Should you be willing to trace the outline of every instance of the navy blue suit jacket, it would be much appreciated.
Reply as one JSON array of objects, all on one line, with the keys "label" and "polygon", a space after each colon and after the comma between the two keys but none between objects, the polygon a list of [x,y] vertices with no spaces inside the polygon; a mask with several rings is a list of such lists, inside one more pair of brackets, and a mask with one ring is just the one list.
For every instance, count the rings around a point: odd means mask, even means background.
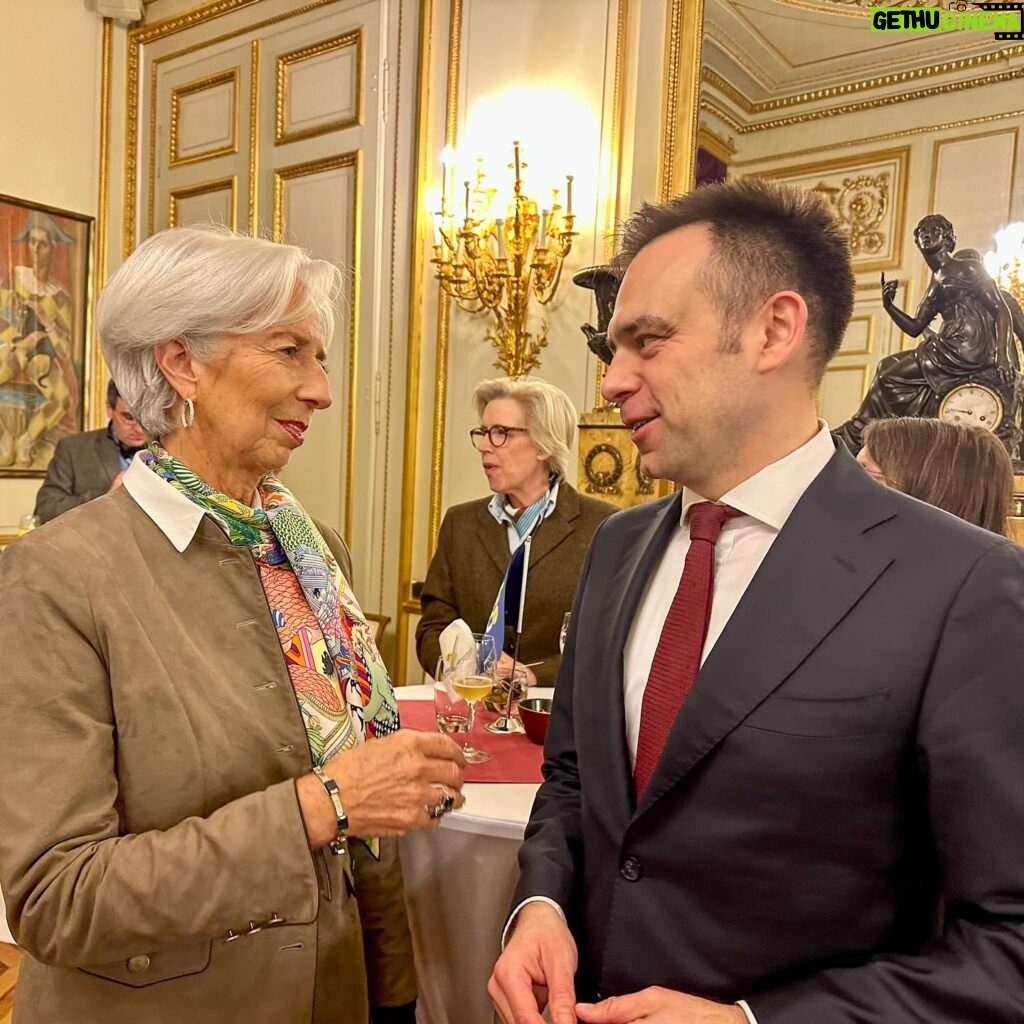
[{"label": "navy blue suit jacket", "polygon": [[[545,773],[521,852],[521,879],[515,901],[546,894],[565,908],[580,948],[580,996],[604,997],[659,985],[726,1002],[746,998],[761,1024],[956,1024],[1020,1020],[1024,1011],[1024,560],[1015,544],[872,482],[841,446],[795,507],[700,671],[639,807],[635,802],[624,730],[622,652],[643,591],[679,521],[680,495],[614,515],[596,532],[577,591],[545,753]],[[936,907],[945,899],[945,923],[938,935]]]}]

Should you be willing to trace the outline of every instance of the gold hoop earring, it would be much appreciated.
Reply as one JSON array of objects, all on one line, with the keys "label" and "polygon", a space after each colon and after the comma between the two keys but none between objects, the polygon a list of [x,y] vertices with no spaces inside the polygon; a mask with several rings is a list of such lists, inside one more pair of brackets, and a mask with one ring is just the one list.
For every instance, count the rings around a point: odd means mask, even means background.
[{"label": "gold hoop earring", "polygon": [[191,427],[194,421],[195,412],[194,403],[191,398],[185,398],[181,407],[180,414],[181,423],[183,428],[187,429]]}]

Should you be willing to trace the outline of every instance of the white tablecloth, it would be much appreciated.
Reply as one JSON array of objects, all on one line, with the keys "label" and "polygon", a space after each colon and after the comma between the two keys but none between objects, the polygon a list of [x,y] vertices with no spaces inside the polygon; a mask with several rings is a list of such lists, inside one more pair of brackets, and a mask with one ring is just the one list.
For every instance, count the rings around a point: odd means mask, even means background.
[{"label": "white tablecloth", "polygon": [[[402,861],[419,984],[418,1024],[488,1024],[494,1017],[485,986],[500,949],[500,937],[518,876],[517,854],[538,785],[532,784],[471,783],[464,786],[465,807],[445,818],[437,831],[411,833],[401,840]],[[432,700],[433,686],[399,687],[398,700]],[[535,688],[529,696],[551,696],[550,688]]]}]

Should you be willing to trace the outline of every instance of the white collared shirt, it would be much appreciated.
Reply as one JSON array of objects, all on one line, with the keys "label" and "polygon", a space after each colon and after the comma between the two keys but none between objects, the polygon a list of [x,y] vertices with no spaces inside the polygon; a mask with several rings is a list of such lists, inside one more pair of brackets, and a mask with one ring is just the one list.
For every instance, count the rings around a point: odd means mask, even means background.
[{"label": "white collared shirt", "polygon": [[[192,541],[206,512],[202,507],[196,504],[143,463],[142,459],[143,451],[135,454],[123,478],[122,485],[133,499],[168,539],[179,553],[184,552]],[[260,507],[258,489],[253,499],[258,503],[252,507]]]},{"label": "white collared shirt", "polygon": [[[716,643],[747,588],[800,497],[836,452],[827,424],[819,421],[819,430],[808,442],[783,458],[767,466],[723,495],[720,501],[746,514],[726,521],[716,545],[714,588],[707,635],[701,658],[702,664]],[[633,619],[623,656],[623,693],[627,742],[632,764],[635,760],[644,692],[664,623],[678,587],[689,545],[689,526],[686,519],[690,506],[708,499],[685,487],[680,522],[646,588]]]},{"label": "white collared shirt", "polygon": [[[488,510],[499,524],[504,523],[506,527],[508,540],[511,554],[515,552],[525,538],[519,535],[513,518],[506,510],[507,496],[499,493],[494,493],[488,504]],[[534,525],[533,530],[542,521],[550,516],[556,507],[559,487],[559,481],[556,477],[548,492],[548,499]]]}]

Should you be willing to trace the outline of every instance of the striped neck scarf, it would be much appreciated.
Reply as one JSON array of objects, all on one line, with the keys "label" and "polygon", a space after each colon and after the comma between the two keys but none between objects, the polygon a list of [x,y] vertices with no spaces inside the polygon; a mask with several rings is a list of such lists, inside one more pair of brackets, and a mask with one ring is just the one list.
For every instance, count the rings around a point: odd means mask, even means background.
[{"label": "striped neck scarf", "polygon": [[[545,508],[550,498],[550,488],[530,505],[524,508],[515,515],[510,517],[520,539],[524,538],[543,514]],[[511,507],[509,503],[506,508],[506,512]]]}]

